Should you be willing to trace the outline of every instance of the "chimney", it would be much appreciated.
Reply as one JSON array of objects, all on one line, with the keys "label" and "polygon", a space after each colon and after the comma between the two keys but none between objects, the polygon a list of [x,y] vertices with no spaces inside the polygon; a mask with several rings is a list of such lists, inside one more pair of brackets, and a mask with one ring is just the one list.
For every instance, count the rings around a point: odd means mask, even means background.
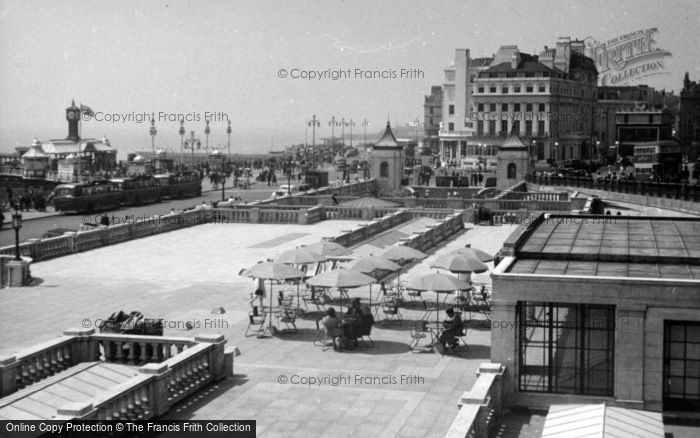
[{"label": "chimney", "polygon": [[520,52],[517,50],[515,50],[512,55],[511,64],[511,68],[516,70],[520,61]]}]

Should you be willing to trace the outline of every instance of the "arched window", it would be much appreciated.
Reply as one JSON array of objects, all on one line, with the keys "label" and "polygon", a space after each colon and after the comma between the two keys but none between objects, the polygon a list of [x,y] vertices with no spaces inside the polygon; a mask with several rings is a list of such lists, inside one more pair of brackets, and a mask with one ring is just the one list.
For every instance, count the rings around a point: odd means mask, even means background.
[{"label": "arched window", "polygon": [[388,162],[382,162],[380,165],[380,177],[389,177],[389,166]]},{"label": "arched window", "polygon": [[516,166],[514,163],[510,163],[507,167],[507,178],[510,179],[515,179],[516,177]]}]

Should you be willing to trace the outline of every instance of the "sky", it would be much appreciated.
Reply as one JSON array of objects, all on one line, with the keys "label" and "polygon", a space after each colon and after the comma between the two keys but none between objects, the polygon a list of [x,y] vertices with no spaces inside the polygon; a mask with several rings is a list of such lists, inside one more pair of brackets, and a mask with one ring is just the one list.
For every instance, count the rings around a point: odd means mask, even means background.
[{"label": "sky", "polygon": [[313,139],[307,124],[314,114],[321,121],[315,137],[331,137],[330,117],[355,121],[354,133],[363,133],[362,120],[368,120],[367,137],[376,136],[388,120],[397,125],[423,118],[423,101],[431,86],[443,83],[443,68],[453,62],[456,48],[470,48],[473,57],[495,54],[499,46],[515,44],[525,53],[539,53],[545,45],[553,46],[559,36],[603,41],[642,29],[657,28],[656,45],[672,54],[665,59],[665,74],[647,77],[641,82],[660,89],[680,91],[686,70],[693,80],[700,80],[700,3],[694,0],[670,1],[537,1],[533,2],[477,1],[226,1],[222,0],[106,1],[62,1],[0,0],[0,151],[11,151],[17,144],[28,145],[36,136],[41,140],[66,137],[65,109],[73,99],[94,109],[96,118],[82,123],[82,137],[107,137],[118,150],[151,149],[150,122],[144,118],[154,113],[157,131],[155,146],[179,151],[178,115],[186,115],[185,129],[205,143],[204,117],[211,116],[210,147],[227,145],[227,117],[232,123],[232,152],[262,152]]}]

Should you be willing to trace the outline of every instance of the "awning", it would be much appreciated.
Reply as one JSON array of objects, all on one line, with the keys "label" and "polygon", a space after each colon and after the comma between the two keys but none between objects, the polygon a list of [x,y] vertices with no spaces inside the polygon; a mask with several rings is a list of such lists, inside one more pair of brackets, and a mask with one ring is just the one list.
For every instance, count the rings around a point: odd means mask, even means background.
[{"label": "awning", "polygon": [[571,438],[594,437],[619,438],[632,436],[640,438],[665,438],[664,427],[661,413],[616,407],[611,407],[604,404],[594,404],[580,405],[572,404],[570,405],[551,405],[543,427],[542,438]]}]

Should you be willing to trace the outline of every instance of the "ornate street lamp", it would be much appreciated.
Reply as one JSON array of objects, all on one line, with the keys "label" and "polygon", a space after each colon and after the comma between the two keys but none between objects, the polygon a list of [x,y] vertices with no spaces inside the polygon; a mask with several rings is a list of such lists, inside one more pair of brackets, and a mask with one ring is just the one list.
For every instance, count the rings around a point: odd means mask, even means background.
[{"label": "ornate street lamp", "polygon": [[331,149],[332,150],[333,150],[335,141],[334,140],[334,128],[339,125],[339,121],[338,123],[333,115],[332,117],[328,124],[332,127]]},{"label": "ornate street lamp", "polygon": [[229,119],[228,124],[228,126],[226,131],[228,138],[228,156],[227,158],[230,164],[231,156],[230,148],[231,146],[231,136],[232,130],[231,126],[231,122]]},{"label": "ornate street lamp", "polygon": [[557,169],[558,165],[558,149],[559,143],[555,141],[554,146],[554,164],[555,170]]},{"label": "ornate street lamp", "polygon": [[206,125],[204,131],[204,132],[206,139],[206,152],[207,158],[209,154],[208,152],[209,136],[210,132],[209,121],[207,118],[206,123]]},{"label": "ornate street lamp", "polygon": [[194,153],[195,147],[200,150],[201,146],[201,143],[199,139],[195,138],[194,131],[191,131],[189,139],[185,140],[185,148],[189,148],[191,151],[191,166],[193,170],[194,168]]},{"label": "ornate street lamp", "polygon": [[340,122],[341,128],[341,143],[344,148],[345,145],[344,129],[347,125],[347,123],[343,117]]},{"label": "ornate street lamp", "polygon": [[315,135],[315,131],[316,127],[320,127],[320,121],[316,119],[316,115],[313,115],[311,120],[309,120],[306,125],[312,127],[312,165],[315,169],[316,163],[316,158]]},{"label": "ornate street lamp", "polygon": [[185,133],[184,122],[184,118],[180,118],[180,127],[178,132],[181,138],[180,159],[180,166],[182,166],[184,162],[184,137]]},{"label": "ornate street lamp", "polygon": [[352,149],[352,142],[353,141],[352,134],[352,129],[355,125],[354,121],[351,118],[349,122],[348,121],[348,125],[350,128],[350,146]]},{"label": "ornate street lamp", "polygon": [[12,215],[12,226],[15,231],[15,260],[21,260],[20,250],[19,243],[19,230],[22,226],[22,216],[20,211],[17,207]]},{"label": "ornate street lamp", "polygon": [[151,125],[149,131],[149,135],[151,136],[152,140],[152,158],[151,165],[152,163],[154,174],[155,172],[155,157],[156,159],[155,150],[155,137],[157,134],[157,130],[156,130],[154,118],[152,116],[151,121]]},{"label": "ornate street lamp", "polygon": [[364,130],[364,142],[365,148],[367,144],[366,131],[367,127],[372,125],[366,120],[368,119],[363,119],[362,123],[360,124],[363,126]]}]

